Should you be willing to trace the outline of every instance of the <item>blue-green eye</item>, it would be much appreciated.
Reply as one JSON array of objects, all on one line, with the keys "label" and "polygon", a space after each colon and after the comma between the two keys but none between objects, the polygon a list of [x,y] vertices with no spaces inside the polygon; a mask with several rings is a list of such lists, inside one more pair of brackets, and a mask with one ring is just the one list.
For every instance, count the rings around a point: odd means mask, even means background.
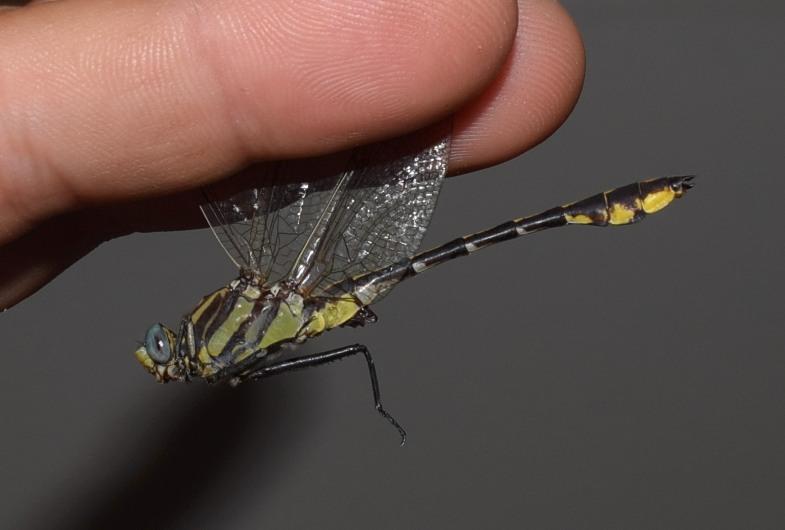
[{"label": "blue-green eye", "polygon": [[153,361],[160,364],[165,364],[171,359],[171,348],[169,342],[169,338],[164,330],[164,327],[160,324],[156,324],[151,326],[146,335],[145,342],[145,347],[148,354]]}]

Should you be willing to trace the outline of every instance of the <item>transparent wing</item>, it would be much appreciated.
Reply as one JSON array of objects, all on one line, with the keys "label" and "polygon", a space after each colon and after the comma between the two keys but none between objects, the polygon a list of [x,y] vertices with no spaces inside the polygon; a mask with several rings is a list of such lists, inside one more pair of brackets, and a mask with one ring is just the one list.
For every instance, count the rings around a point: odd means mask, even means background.
[{"label": "transparent wing", "polygon": [[315,295],[324,295],[329,288],[347,279],[388,265],[412,256],[417,250],[430,220],[446,170],[449,143],[445,127],[425,133],[359,148],[319,169],[315,179],[314,168],[294,163],[281,164],[263,177],[265,185],[240,192],[227,199],[210,201],[201,208],[217,238],[237,266],[250,269],[261,275],[269,285],[288,277],[305,255],[309,258],[306,272],[299,283],[304,290]]},{"label": "transparent wing", "polygon": [[[319,250],[314,270],[305,289],[317,296],[335,293],[334,287],[350,279],[412,257],[417,252],[431,219],[446,172],[450,138],[441,130],[367,147],[357,153],[354,170],[324,239],[325,243]],[[442,133],[434,138],[434,132]]]},{"label": "transparent wing", "polygon": [[283,162],[256,178],[266,183],[262,186],[245,190],[222,200],[210,200],[200,207],[216,237],[231,259],[238,267],[252,270],[264,278],[266,284],[270,285],[284,278],[294,262],[317,221],[329,196],[329,192],[340,177],[340,172],[307,181],[294,176],[300,171],[294,163],[287,166]]}]

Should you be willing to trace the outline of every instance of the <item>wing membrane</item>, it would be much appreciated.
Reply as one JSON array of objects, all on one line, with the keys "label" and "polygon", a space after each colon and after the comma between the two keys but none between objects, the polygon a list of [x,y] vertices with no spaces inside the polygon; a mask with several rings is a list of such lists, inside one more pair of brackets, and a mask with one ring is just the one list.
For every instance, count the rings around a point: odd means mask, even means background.
[{"label": "wing membrane", "polygon": [[252,270],[264,278],[268,285],[285,278],[320,215],[331,190],[341,173],[324,176],[311,181],[296,177],[302,171],[293,163],[288,165],[282,163],[256,177],[265,185],[244,190],[226,199],[211,200],[200,207],[215,235],[231,259],[238,267]]},{"label": "wing membrane", "polygon": [[390,265],[415,254],[428,227],[446,171],[449,142],[446,136],[423,148],[420,144],[398,141],[394,146],[389,143],[373,146],[359,154],[357,166],[330,227],[330,231],[324,239],[332,244],[319,248],[317,273],[309,285],[304,286],[316,295],[324,294],[343,281]]},{"label": "wing membrane", "polygon": [[227,199],[211,201],[201,208],[222,246],[237,265],[255,271],[263,277],[267,286],[289,277],[300,266],[299,282],[303,291],[322,296],[329,288],[358,275],[378,269],[412,256],[417,250],[429,223],[446,170],[449,143],[444,127],[402,139],[397,139],[360,148],[320,169],[320,175],[314,180],[313,168],[295,164],[280,164],[264,177],[265,185],[243,191]]}]

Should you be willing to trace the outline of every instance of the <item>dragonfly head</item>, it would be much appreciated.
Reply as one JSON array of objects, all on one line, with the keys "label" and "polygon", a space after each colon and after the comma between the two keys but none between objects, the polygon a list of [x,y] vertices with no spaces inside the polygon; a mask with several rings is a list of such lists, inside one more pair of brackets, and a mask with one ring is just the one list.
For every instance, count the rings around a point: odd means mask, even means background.
[{"label": "dragonfly head", "polygon": [[159,382],[178,381],[185,380],[186,372],[183,359],[175,353],[176,335],[172,330],[160,324],[155,324],[147,331],[144,343],[136,350],[135,355],[137,359],[147,371],[154,375]]}]

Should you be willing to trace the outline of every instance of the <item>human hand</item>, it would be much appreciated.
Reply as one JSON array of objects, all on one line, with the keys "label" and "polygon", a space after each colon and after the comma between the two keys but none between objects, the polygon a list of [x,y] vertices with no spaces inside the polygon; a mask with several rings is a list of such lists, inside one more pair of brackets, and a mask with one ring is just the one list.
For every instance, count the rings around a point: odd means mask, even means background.
[{"label": "human hand", "polygon": [[0,10],[0,310],[21,301],[102,242],[131,232],[200,227],[199,188],[267,160],[318,156],[414,130],[451,116],[454,124],[449,173],[454,174],[492,165],[520,154],[552,133],[566,119],[580,92],[584,68],[582,43],[570,18],[557,2],[544,0],[482,0],[370,2],[366,0],[266,0],[257,2],[177,0],[155,2],[59,0]]}]

